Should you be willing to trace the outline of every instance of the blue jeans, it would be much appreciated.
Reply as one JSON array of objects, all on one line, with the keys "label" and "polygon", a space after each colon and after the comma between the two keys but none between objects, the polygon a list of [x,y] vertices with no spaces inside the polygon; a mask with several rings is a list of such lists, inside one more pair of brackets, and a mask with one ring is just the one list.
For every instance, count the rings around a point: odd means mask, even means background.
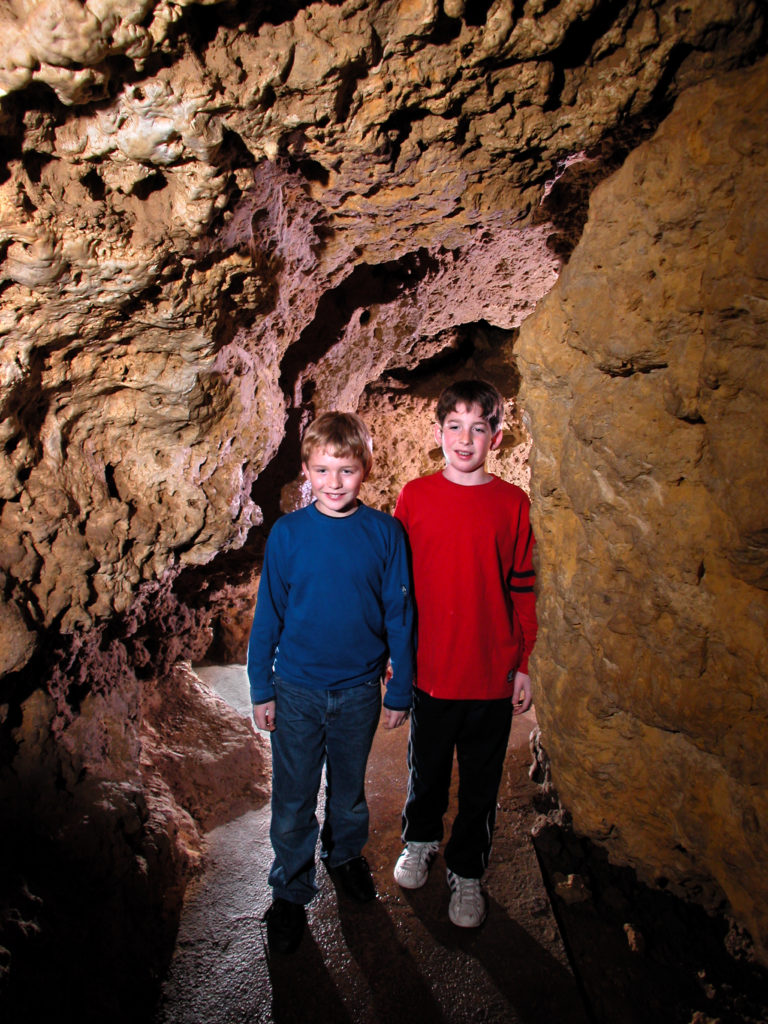
[{"label": "blue jeans", "polygon": [[324,763],[326,767],[325,817],[321,835],[322,855],[331,869],[359,856],[368,838],[369,815],[364,788],[366,766],[381,711],[381,684],[379,678],[347,689],[314,691],[292,685],[275,676],[276,728],[271,734],[272,758],[272,811],[270,835],[275,857],[268,877],[274,895],[295,903],[307,904],[317,892],[315,881],[315,850],[318,836],[317,799]]}]

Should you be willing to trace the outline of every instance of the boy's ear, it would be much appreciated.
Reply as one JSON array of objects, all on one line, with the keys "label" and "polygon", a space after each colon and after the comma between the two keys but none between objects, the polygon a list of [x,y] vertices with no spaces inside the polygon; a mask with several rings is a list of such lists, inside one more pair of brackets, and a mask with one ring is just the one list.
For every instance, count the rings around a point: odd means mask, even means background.
[{"label": "boy's ear", "polygon": [[434,433],[435,439],[438,445],[442,445],[442,427],[440,423],[435,423],[434,428]]},{"label": "boy's ear", "polygon": [[495,450],[499,448],[501,444],[503,436],[503,428],[500,428],[493,436],[491,441],[490,450]]}]

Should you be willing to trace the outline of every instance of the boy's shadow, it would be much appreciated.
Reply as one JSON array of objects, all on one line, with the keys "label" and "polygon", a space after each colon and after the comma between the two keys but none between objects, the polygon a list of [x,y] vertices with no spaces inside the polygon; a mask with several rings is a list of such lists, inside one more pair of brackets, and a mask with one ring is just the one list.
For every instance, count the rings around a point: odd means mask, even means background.
[{"label": "boy's shadow", "polygon": [[[446,1018],[408,950],[398,940],[396,931],[384,906],[377,900],[364,904],[352,902],[329,876],[336,890],[339,922],[346,947],[367,982],[374,1011],[373,1016],[376,1022],[402,1024],[403,1007],[407,1007],[409,1016],[434,1024],[446,1024]],[[307,927],[297,950],[289,955],[270,955],[266,939],[266,926],[262,925],[262,932],[272,989],[272,1024],[357,1024],[359,1017],[347,1007],[329,972],[324,953]]]},{"label": "boy's shadow", "polygon": [[533,1024],[556,1019],[559,1024],[590,1024],[591,1020],[578,985],[570,971],[532,937],[528,931],[509,917],[503,906],[488,896],[488,917],[479,928],[465,929],[454,926],[448,918],[449,891],[437,872],[433,872],[424,889],[403,892],[413,911],[438,944],[447,950],[457,951],[476,960],[491,978],[498,991],[510,1007],[510,1019],[525,1024]]},{"label": "boy's shadow", "polygon": [[262,932],[272,990],[272,1008],[270,1024],[327,1024],[332,1021],[336,1024],[355,1024],[350,1015],[329,973],[321,951],[307,926],[297,951],[288,955],[270,954],[266,939],[266,926],[262,924]]},{"label": "boy's shadow", "polygon": [[405,1014],[410,1019],[437,1024],[445,1024],[446,1019],[428,984],[424,980],[411,954],[400,942],[387,910],[378,900],[363,905],[354,903],[348,899],[337,888],[339,920],[347,948],[367,980],[375,1012],[375,1021],[401,1023]]}]

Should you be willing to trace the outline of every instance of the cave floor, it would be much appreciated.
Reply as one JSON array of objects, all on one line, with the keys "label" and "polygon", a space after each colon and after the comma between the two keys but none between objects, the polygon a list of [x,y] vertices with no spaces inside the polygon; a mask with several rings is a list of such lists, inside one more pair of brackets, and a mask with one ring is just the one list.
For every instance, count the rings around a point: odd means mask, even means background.
[{"label": "cave floor", "polygon": [[[379,727],[369,763],[367,791],[371,815],[371,835],[365,851],[380,895],[374,903],[359,906],[337,891],[322,865],[318,867],[319,894],[308,908],[308,929],[296,954],[269,958],[263,917],[271,898],[265,881],[271,861],[268,805],[209,832],[207,869],[188,891],[173,959],[164,986],[156,1024],[237,1024],[241,1022],[386,1024],[408,1018],[434,1023],[559,1021],[563,1024],[586,1024],[587,1019],[550,904],[530,836],[535,786],[528,778],[529,734],[536,722],[531,712],[514,723],[501,793],[492,862],[485,880],[490,911],[480,930],[458,930],[447,919],[448,892],[442,858],[437,858],[424,889],[408,893],[395,883],[391,873],[400,848],[400,814],[406,787],[407,726],[391,733]],[[239,711],[249,713],[243,669],[197,669]]]},{"label": "cave floor", "polygon": [[[271,861],[268,805],[208,832],[207,870],[188,889],[176,944],[153,1024],[399,1024],[404,1016],[433,1024],[687,1024],[734,1024],[768,1019],[768,976],[749,960],[724,953],[724,925],[664,894],[648,892],[629,873],[612,869],[598,853],[557,826],[546,827],[531,839],[541,789],[529,779],[529,736],[536,723],[533,712],[514,720],[501,790],[492,858],[484,883],[489,901],[489,917],[479,930],[460,930],[448,922],[444,862],[438,857],[424,889],[408,893],[393,882],[392,869],[400,849],[400,813],[406,786],[407,728],[377,733],[366,779],[372,830],[366,852],[377,886],[379,899],[362,907],[336,891],[325,869],[318,867],[319,894],[308,908],[308,929],[294,955],[269,958],[263,915],[271,901],[266,879]],[[243,666],[196,670],[244,715],[250,712]]]}]

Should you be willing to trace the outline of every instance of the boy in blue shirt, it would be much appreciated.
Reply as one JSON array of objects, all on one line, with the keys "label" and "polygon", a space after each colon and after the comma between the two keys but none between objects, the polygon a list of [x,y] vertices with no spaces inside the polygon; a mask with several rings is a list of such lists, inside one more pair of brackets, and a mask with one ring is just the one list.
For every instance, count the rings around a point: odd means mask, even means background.
[{"label": "boy in blue shirt", "polygon": [[320,835],[324,862],[348,895],[362,903],[377,895],[362,849],[368,838],[369,815],[364,790],[365,768],[381,712],[381,682],[390,658],[393,672],[386,689],[383,717],[385,728],[397,728],[407,719],[412,697],[413,653],[413,617],[407,548],[403,529],[394,518],[363,505],[356,496],[372,465],[372,441],[367,427],[356,414],[333,412],[320,416],[306,430],[301,449],[303,470],[312,488],[314,503],[277,520],[268,538],[248,652],[248,670],[255,725],[270,732],[273,761],[271,839],[275,856],[269,877],[274,899],[266,915],[269,950],[288,954],[298,946],[306,922],[305,905],[315,896],[315,849],[318,833],[316,807],[322,769],[326,765],[325,819]]}]

